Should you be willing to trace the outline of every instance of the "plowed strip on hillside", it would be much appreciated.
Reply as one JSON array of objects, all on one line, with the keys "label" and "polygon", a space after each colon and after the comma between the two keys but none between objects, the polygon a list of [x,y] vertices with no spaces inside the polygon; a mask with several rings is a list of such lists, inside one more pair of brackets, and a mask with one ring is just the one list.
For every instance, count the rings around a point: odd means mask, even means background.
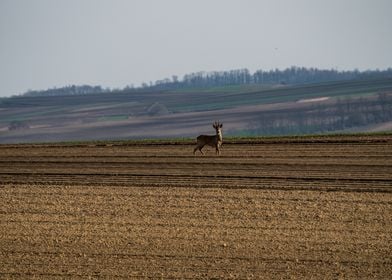
[{"label": "plowed strip on hillside", "polygon": [[184,144],[136,145],[123,144],[115,145],[0,145],[0,266],[0,278],[144,278],[178,279],[213,278],[249,279],[294,277],[301,278],[364,278],[387,279],[392,273],[392,142],[391,136],[370,136],[363,139],[343,138],[323,139],[316,141],[286,141],[235,143],[225,144],[220,157],[215,156],[213,150],[206,150],[206,156],[192,154],[193,146]]}]

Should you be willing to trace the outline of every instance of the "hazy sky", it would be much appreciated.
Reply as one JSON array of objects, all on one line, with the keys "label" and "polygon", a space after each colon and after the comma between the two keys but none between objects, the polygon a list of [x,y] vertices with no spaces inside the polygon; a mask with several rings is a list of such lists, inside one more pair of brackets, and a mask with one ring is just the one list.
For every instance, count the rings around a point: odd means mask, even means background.
[{"label": "hazy sky", "polygon": [[392,66],[392,0],[387,0],[0,0],[0,97],[24,92],[30,89],[44,89],[74,84],[101,85],[105,87],[119,87],[162,79],[176,74],[181,78],[184,74],[192,72],[247,68],[251,70],[283,68],[294,66],[346,69],[384,69]]}]

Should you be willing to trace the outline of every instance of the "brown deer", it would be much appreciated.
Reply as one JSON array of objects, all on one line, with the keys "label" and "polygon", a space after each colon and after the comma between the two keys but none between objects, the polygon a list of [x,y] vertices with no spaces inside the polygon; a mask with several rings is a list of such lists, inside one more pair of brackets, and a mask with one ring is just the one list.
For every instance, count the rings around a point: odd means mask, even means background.
[{"label": "brown deer", "polygon": [[220,148],[222,144],[223,139],[222,138],[222,133],[221,129],[224,125],[219,123],[220,122],[214,122],[213,127],[216,131],[216,135],[199,135],[197,138],[197,145],[195,148],[193,153],[195,154],[198,149],[203,155],[202,148],[206,145],[208,145],[216,148],[216,154],[219,155],[220,153]]}]

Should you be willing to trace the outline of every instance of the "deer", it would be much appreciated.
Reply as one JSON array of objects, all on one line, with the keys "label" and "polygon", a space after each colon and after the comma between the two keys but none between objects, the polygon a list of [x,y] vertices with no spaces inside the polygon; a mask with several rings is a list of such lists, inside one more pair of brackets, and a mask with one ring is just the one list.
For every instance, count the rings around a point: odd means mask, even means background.
[{"label": "deer", "polygon": [[218,122],[214,122],[213,127],[216,131],[216,135],[199,135],[197,138],[197,145],[194,150],[193,153],[195,154],[198,149],[203,156],[205,154],[202,152],[202,148],[206,145],[213,147],[215,147],[217,156],[218,155],[220,155],[220,148],[222,145],[223,140],[222,135],[222,130],[223,124],[222,124]]}]

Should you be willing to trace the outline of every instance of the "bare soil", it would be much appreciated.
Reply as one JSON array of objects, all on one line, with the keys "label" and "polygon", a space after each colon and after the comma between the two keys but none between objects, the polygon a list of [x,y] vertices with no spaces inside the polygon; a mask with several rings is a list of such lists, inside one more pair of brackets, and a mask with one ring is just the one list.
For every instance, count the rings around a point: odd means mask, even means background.
[{"label": "bare soil", "polygon": [[204,156],[192,154],[193,145],[156,144],[60,145],[0,145],[0,279],[83,278],[152,278],[265,279],[308,278],[331,279],[391,279],[392,268],[392,136],[369,137],[362,138],[326,138],[314,140],[228,143],[224,145],[221,157],[216,157],[212,149]]}]

